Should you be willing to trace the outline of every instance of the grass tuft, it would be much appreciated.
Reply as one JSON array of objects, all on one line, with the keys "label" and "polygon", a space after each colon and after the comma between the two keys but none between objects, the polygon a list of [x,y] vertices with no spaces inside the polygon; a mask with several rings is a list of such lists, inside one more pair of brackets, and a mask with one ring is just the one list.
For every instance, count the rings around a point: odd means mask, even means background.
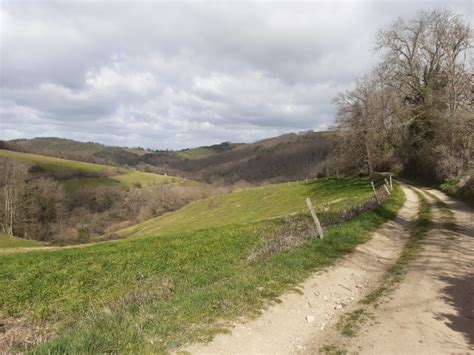
[{"label": "grass tuft", "polygon": [[360,308],[342,316],[336,325],[336,329],[344,335],[348,337],[354,337],[360,330],[362,325],[370,319],[374,318],[373,314],[369,312],[364,308]]},{"label": "grass tuft", "polygon": [[319,352],[324,354],[327,355],[347,355],[347,351],[343,349],[338,348],[335,344],[329,344],[331,345],[326,345],[322,346],[319,350]]}]

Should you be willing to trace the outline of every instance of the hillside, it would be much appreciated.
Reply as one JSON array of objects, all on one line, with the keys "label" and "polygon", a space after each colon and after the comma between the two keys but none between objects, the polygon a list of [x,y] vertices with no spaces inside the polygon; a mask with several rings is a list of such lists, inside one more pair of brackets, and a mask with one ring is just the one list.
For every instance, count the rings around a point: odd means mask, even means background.
[{"label": "hillside", "polygon": [[298,134],[289,134],[260,141],[255,143],[238,145],[233,148],[217,153],[198,158],[172,161],[168,165],[172,168],[184,172],[204,181],[221,181],[225,183],[233,183],[242,180],[252,183],[266,181],[276,182],[301,179],[318,176],[327,176],[327,167],[325,161],[333,150],[338,140],[338,133],[328,132],[305,132]]},{"label": "hillside", "polygon": [[340,211],[371,197],[367,180],[334,180],[285,184],[241,191],[202,201],[138,226],[130,239],[87,246],[55,250],[0,255],[0,315],[8,324],[19,318],[41,321],[44,326],[36,331],[50,339],[36,350],[46,352],[166,352],[194,340],[205,339],[222,330],[228,320],[256,314],[264,306],[305,278],[312,271],[324,268],[365,240],[370,232],[388,218],[392,217],[403,201],[403,195],[399,189],[376,211],[366,213],[344,224],[326,227],[324,240],[316,239],[308,212],[303,211],[304,197],[309,195],[318,207],[332,201],[330,209],[318,208],[321,218],[333,211]]},{"label": "hillside", "polygon": [[117,230],[180,208],[197,199],[208,197],[214,193],[214,188],[193,180],[139,171],[135,169],[69,160],[53,157],[0,149],[0,201],[9,201],[0,203],[0,228],[18,237],[56,244],[70,244],[85,243],[119,237],[113,232]]},{"label": "hillside", "polygon": [[139,155],[144,153],[144,149],[136,149],[108,146],[92,142],[81,142],[67,139],[52,137],[41,137],[32,139],[15,139],[4,143],[8,149],[44,155],[48,155],[60,158],[112,165],[133,164]]},{"label": "hillside", "polygon": [[134,167],[139,170],[152,172],[165,173],[169,175],[184,176],[207,182],[219,182],[230,184],[243,180],[252,183],[267,181],[284,181],[302,179],[313,176],[327,176],[325,161],[339,139],[336,132],[314,132],[310,131],[297,134],[287,134],[279,137],[271,138],[249,144],[235,144],[227,142],[210,146],[206,146],[178,151],[157,151],[104,146],[96,143],[86,143],[56,138],[40,138],[15,140],[3,142],[4,147],[11,150],[27,152],[95,163]]},{"label": "hillside", "polygon": [[33,165],[33,169],[37,174],[41,174],[58,179],[67,191],[75,191],[83,186],[91,187],[104,186],[114,186],[131,187],[139,185],[143,187],[169,183],[184,185],[189,185],[194,183],[175,177],[137,171],[133,169],[121,168],[99,164],[76,161],[41,155],[4,150],[0,149],[0,157],[7,157],[25,162]]},{"label": "hillside", "polygon": [[189,232],[194,230],[203,229],[235,224],[239,225],[273,218],[282,217],[294,214],[307,214],[306,197],[312,197],[322,222],[330,215],[339,213],[343,210],[362,203],[372,197],[370,183],[366,180],[329,179],[317,181],[284,183],[253,188],[217,196],[204,200],[196,201],[179,210],[145,222],[127,229],[120,232],[128,236],[154,236],[180,232]]},{"label": "hillside", "polygon": [[185,149],[176,152],[178,156],[187,159],[198,159],[225,152],[230,151],[236,148],[245,144],[241,143],[237,143],[223,142],[224,143],[207,146],[203,146],[195,148]]},{"label": "hillside", "polygon": [[44,246],[44,243],[39,242],[37,241],[20,238],[14,237],[0,231],[0,251],[5,251],[6,249],[15,248],[28,248]]}]

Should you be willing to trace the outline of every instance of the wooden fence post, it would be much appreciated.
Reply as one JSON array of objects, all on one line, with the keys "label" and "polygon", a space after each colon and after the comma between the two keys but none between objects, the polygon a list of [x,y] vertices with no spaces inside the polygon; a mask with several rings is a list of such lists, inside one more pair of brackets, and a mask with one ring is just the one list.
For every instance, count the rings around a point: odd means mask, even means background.
[{"label": "wooden fence post", "polygon": [[314,209],[310,198],[308,197],[306,200],[307,205],[309,209],[313,219],[315,223],[319,238],[322,239],[324,238],[323,230]]},{"label": "wooden fence post", "polygon": [[376,190],[373,182],[372,180],[371,184],[373,191],[375,197],[378,204],[380,204],[380,201],[376,192]]},{"label": "wooden fence post", "polygon": [[389,196],[390,194],[391,196],[391,193],[388,188],[386,184],[383,185],[385,189]]},{"label": "wooden fence post", "polygon": [[390,184],[390,188],[392,192],[393,190],[392,177],[390,174],[389,178]]}]

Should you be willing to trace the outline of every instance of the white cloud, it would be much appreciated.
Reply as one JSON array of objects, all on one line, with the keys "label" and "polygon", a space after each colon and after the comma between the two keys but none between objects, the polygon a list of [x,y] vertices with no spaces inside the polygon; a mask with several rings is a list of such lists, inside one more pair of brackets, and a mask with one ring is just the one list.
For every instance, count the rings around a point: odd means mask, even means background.
[{"label": "white cloud", "polygon": [[42,3],[1,2],[0,7],[0,99],[1,139],[52,135],[82,140],[93,140],[116,145],[138,145],[157,148],[177,148],[217,143],[223,141],[251,141],[288,132],[310,129],[325,129],[333,122],[334,110],[331,101],[336,93],[351,86],[355,78],[365,73],[376,59],[372,50],[377,29],[387,25],[398,16],[411,16],[419,9],[451,6],[467,15],[473,9],[469,1],[431,2],[421,0],[417,2],[375,2],[234,3],[186,3],[178,4],[155,2],[126,3],[108,2]]}]

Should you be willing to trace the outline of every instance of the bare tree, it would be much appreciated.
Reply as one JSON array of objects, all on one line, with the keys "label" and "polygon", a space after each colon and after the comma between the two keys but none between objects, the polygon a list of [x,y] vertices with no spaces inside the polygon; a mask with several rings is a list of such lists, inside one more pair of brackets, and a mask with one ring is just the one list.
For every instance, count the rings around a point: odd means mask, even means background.
[{"label": "bare tree", "polygon": [[[467,56],[472,38],[471,30],[468,24],[463,22],[461,18],[450,11],[422,12],[410,20],[399,19],[389,29],[378,33],[377,47],[383,56],[383,63],[389,74],[389,84],[399,92],[405,106],[410,107],[410,114],[402,116],[408,130],[404,144],[405,152],[408,160],[416,158],[436,160],[435,147],[441,145],[448,146],[451,154],[470,140],[468,135],[462,135],[462,142],[456,142],[456,133],[462,131],[469,126],[468,122],[458,120],[466,115],[458,115],[458,112],[467,110],[472,112],[469,102],[470,90],[469,84],[470,70]],[[470,152],[465,151],[463,159],[470,159]]]},{"label": "bare tree", "polygon": [[26,185],[25,184],[28,174],[28,170],[29,166],[18,161],[4,157],[0,158],[0,184],[1,188],[0,199],[1,205],[0,209],[2,230],[10,235],[15,234],[15,229],[22,216],[22,208],[21,197]]},{"label": "bare tree", "polygon": [[399,19],[387,29],[379,32],[376,47],[381,55],[381,62],[370,75],[358,81],[354,90],[338,96],[335,102],[338,108],[338,127],[346,131],[346,146],[350,140],[350,151],[363,151],[364,162],[368,167],[368,173],[372,174],[376,158],[385,155],[388,146],[406,168],[432,176],[435,172],[439,178],[445,178],[468,170],[471,164],[474,119],[472,69],[468,54],[472,39],[472,33],[468,23],[463,22],[462,18],[448,10],[444,11],[422,12],[410,20]]}]

